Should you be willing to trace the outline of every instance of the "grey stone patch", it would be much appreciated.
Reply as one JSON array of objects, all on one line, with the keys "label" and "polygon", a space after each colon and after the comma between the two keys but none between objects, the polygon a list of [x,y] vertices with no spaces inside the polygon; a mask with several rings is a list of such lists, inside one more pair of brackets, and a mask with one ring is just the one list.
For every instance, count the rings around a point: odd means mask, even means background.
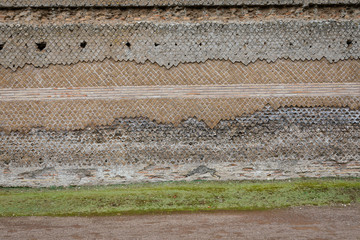
[{"label": "grey stone patch", "polygon": [[204,165],[200,165],[200,166],[194,169],[184,176],[188,177],[192,176],[196,174],[203,175],[208,173],[212,176],[214,177],[218,177],[220,179],[221,177],[216,173],[216,169],[210,168],[208,168],[208,167]]},{"label": "grey stone patch", "polygon": [[126,179],[126,176],[119,175],[115,175],[117,176],[114,176],[114,178]]},{"label": "grey stone patch", "polygon": [[154,163],[151,163],[149,164],[142,169],[141,171],[145,171],[153,168],[155,165]]},{"label": "grey stone patch", "polygon": [[21,173],[17,176],[21,177],[30,178],[34,178],[43,177],[44,175],[55,174],[56,172],[55,168],[53,167],[44,167],[46,168],[30,171]]},{"label": "grey stone patch", "polygon": [[96,177],[96,172],[97,170],[93,168],[91,169],[70,169],[66,171],[70,174],[76,175],[76,176],[81,179],[83,178]]},{"label": "grey stone patch", "polygon": [[[165,67],[170,68],[181,63],[198,63],[213,59],[226,60],[248,64],[260,59],[271,63],[278,59],[305,60],[318,60],[325,58],[331,62],[347,59],[358,59],[360,55],[360,19],[335,21],[331,20],[279,20],[236,22],[168,23],[138,22],[134,23],[96,24],[81,23],[60,25],[37,25],[0,23],[0,42],[6,42],[1,51],[0,65],[14,70],[27,64],[31,64],[37,67],[46,67],[52,64],[73,64],[79,62],[102,61],[109,58],[119,61],[134,61],[138,63],[143,63],[147,60]],[[39,51],[36,43],[46,43],[46,47]],[[88,44],[84,49],[79,47],[79,43],[85,40]]]}]

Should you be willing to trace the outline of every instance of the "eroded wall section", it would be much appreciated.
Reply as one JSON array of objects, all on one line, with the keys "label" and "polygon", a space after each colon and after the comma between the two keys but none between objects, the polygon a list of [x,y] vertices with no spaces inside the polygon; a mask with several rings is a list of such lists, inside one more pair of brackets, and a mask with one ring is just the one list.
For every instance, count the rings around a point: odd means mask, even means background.
[{"label": "eroded wall section", "polygon": [[338,1],[325,3],[316,1],[277,1],[255,5],[240,1],[230,6],[209,2],[202,3],[200,8],[190,1],[186,3],[174,1],[160,5],[143,6],[144,1],[130,5],[125,1],[114,9],[112,5],[90,8],[93,3],[61,1],[54,7],[47,1],[38,0],[29,2],[0,1],[0,144],[0,184],[4,186],[38,186],[122,183],[141,181],[212,179],[270,179],[299,177],[360,176],[360,31],[359,4],[355,1]]}]

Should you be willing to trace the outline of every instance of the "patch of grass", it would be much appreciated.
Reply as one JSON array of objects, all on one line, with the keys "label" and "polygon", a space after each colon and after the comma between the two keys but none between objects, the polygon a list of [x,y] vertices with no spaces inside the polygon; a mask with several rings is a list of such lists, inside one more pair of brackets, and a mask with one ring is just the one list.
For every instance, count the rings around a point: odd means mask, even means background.
[{"label": "patch of grass", "polygon": [[305,179],[281,181],[208,181],[151,183],[105,186],[78,187],[22,188],[0,188],[0,216],[85,216],[133,214],[156,213],[187,211],[232,210],[257,210],[306,205],[320,205],[360,203],[360,179],[355,177],[350,179]]}]

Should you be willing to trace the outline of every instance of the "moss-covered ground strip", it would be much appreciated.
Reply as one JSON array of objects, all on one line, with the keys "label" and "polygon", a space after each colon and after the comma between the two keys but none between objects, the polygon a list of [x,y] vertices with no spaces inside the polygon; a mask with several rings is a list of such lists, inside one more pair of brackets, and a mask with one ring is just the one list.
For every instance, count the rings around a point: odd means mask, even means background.
[{"label": "moss-covered ground strip", "polygon": [[227,210],[258,210],[307,205],[323,205],[360,203],[360,178],[339,179],[335,178],[325,179],[303,179],[280,181],[204,181],[149,183],[103,186],[61,187],[39,188],[0,188],[0,216],[95,216],[112,215],[158,213]]}]

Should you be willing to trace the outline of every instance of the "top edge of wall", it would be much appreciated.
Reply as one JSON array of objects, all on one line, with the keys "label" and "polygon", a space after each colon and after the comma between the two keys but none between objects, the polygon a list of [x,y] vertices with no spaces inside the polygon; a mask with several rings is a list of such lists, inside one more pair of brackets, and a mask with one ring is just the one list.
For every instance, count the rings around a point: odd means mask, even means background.
[{"label": "top edge of wall", "polygon": [[0,7],[7,7],[11,8],[16,7],[149,7],[188,6],[263,6],[270,5],[274,6],[295,5],[300,5],[304,6],[313,5],[339,5],[360,4],[360,0],[0,0]]}]

